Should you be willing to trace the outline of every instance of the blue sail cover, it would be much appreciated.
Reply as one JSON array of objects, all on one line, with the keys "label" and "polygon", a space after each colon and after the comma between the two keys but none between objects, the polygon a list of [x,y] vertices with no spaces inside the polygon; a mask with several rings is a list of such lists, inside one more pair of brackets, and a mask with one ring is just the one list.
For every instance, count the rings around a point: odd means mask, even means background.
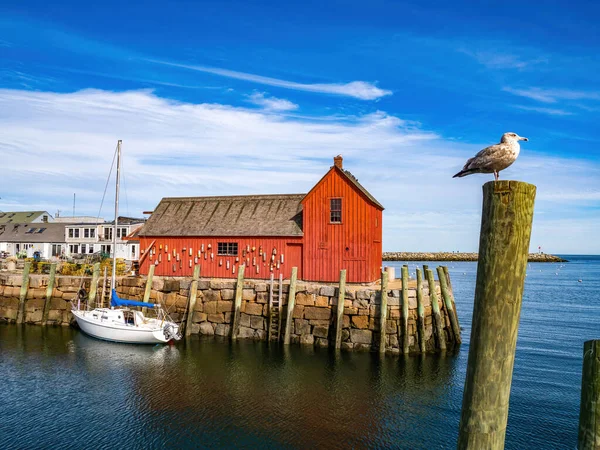
[{"label": "blue sail cover", "polygon": [[115,289],[113,288],[111,298],[111,304],[113,307],[124,306],[133,306],[146,307],[153,308],[155,305],[151,303],[142,302],[133,300],[123,299],[119,298],[117,294]]}]

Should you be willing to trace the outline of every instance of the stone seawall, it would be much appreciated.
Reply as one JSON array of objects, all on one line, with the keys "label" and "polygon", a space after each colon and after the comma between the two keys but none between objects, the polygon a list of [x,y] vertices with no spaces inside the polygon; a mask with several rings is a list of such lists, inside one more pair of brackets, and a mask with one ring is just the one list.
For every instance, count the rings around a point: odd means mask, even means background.
[{"label": "stone seawall", "polygon": [[[335,342],[335,321],[338,293],[338,286],[298,281],[296,286],[295,305],[290,326],[291,343],[328,347]],[[379,284],[370,286],[346,285],[341,349],[349,350],[378,350],[381,294]],[[232,332],[236,280],[222,279],[199,279],[198,284],[197,301],[192,315],[191,334],[229,337]],[[268,336],[270,282],[262,280],[245,280],[242,292],[238,338],[266,340]],[[185,319],[189,301],[191,279],[153,277],[150,297],[151,301],[162,305],[177,323]],[[82,285],[89,292],[91,278],[56,276],[56,285],[48,302],[47,324],[68,325],[72,323],[69,300],[74,298]],[[385,329],[387,353],[400,353],[403,349],[401,280],[390,283],[388,294],[388,311]],[[0,273],[0,321],[16,322],[23,275]],[[30,275],[24,310],[24,323],[41,324],[46,297],[48,275]],[[417,329],[417,297],[415,280],[408,283],[408,340],[410,353],[420,353]],[[432,308],[427,282],[423,286],[424,334],[426,352],[438,351],[440,338],[434,332]],[[143,300],[146,283],[146,277],[119,277],[117,292],[125,298]],[[444,339],[450,349],[455,344],[449,317],[441,296],[439,282],[435,282]],[[289,281],[283,284],[282,317],[286,316]],[[102,280],[99,280],[98,299],[102,290]],[[281,329],[281,338],[286,325],[284,319]],[[278,290],[278,282],[273,286]]]},{"label": "stone seawall", "polygon": [[[473,261],[478,262],[478,253],[463,253],[441,252],[384,252],[382,259],[384,261],[438,261],[442,262],[460,261],[464,261],[468,262]],[[528,262],[568,262],[568,261],[558,256],[542,253],[530,253],[528,256]]]}]

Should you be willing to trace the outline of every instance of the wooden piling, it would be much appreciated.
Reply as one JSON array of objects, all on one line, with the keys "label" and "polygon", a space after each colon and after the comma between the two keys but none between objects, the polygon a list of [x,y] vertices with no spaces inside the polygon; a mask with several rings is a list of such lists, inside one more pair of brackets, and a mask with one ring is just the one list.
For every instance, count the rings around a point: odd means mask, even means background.
[{"label": "wooden piling", "polygon": [[427,278],[429,288],[430,304],[431,302],[433,321],[433,325],[436,337],[437,337],[439,349],[443,351],[446,350],[446,341],[444,333],[444,328],[442,324],[435,282],[433,273],[431,269],[426,269],[425,274]]},{"label": "wooden piling", "polygon": [[[187,310],[187,318],[185,326],[185,335],[186,337],[191,335],[193,319],[196,303],[197,296],[198,282],[200,275],[200,265],[195,265],[194,268],[192,280],[190,286],[188,307]],[[149,273],[150,288],[152,282]],[[147,285],[146,290],[149,291],[148,287]],[[236,293],[237,295],[237,288]],[[239,272],[238,275],[239,278]]]},{"label": "wooden piling", "polygon": [[423,302],[422,281],[422,275],[421,271],[418,267],[416,270],[417,290],[417,326],[419,342],[419,346],[421,353],[426,353],[425,338],[424,308]]},{"label": "wooden piling", "polygon": [[[452,298],[453,304],[455,307],[455,299],[453,293],[453,289],[451,279],[448,268],[447,266],[442,266],[445,274],[446,276],[447,283],[449,290],[451,298]],[[455,308],[455,313],[454,313],[458,327],[459,331],[460,329],[460,322],[458,316],[458,314]]]},{"label": "wooden piling", "polygon": [[231,337],[232,340],[236,340],[239,328],[240,317],[243,292],[244,279],[245,265],[241,264],[238,268],[238,272],[235,295],[234,304],[234,313],[232,322]]},{"label": "wooden piling", "polygon": [[483,206],[472,327],[459,433],[458,449],[503,449],[504,445],[513,368],[530,238],[536,187],[532,185],[515,181],[501,180],[483,185]]},{"label": "wooden piling", "polygon": [[345,296],[346,274],[346,270],[340,270],[340,275],[338,292],[337,307],[336,323],[335,342],[335,348],[340,350],[341,346],[343,325],[344,310]]},{"label": "wooden piling", "polygon": [[88,301],[91,309],[95,308],[96,297],[98,284],[100,271],[100,263],[98,262],[93,265],[93,269],[92,278],[90,285],[90,289],[88,297]]},{"label": "wooden piling", "polygon": [[18,309],[16,321],[17,324],[20,324],[24,322],[26,317],[25,308],[25,304],[27,296],[29,284],[29,275],[31,267],[31,262],[27,260],[24,264],[22,278],[22,282],[20,292]]},{"label": "wooden piling", "polygon": [[442,266],[438,266],[437,271],[440,284],[441,293],[446,310],[451,324],[451,328],[455,343],[460,344],[462,343],[462,341],[455,310],[454,311],[453,304],[453,300],[447,285],[447,277]]},{"label": "wooden piling", "polygon": [[[143,301],[144,302],[146,303],[150,301],[153,278],[155,270],[155,268],[154,264],[151,264],[149,268],[144,294]],[[196,269],[194,269],[194,274],[196,273]]]},{"label": "wooden piling", "polygon": [[[295,303],[295,299],[297,276],[297,267],[292,267],[290,283],[288,296],[287,309],[285,329],[284,336],[284,345],[290,345],[291,330],[292,320]],[[280,301],[281,304],[281,298]]]},{"label": "wooden piling", "polygon": [[409,309],[408,300],[408,266],[403,264],[402,269],[402,316],[401,320],[402,336],[402,348],[403,354],[408,354],[409,352],[408,320]]},{"label": "wooden piling", "polygon": [[580,413],[579,420],[578,445],[579,450],[594,450],[600,448],[600,340],[591,340],[584,343],[583,354],[583,363],[581,393]]},{"label": "wooden piling", "polygon": [[386,350],[387,311],[388,303],[388,283],[389,275],[387,271],[383,271],[381,275],[381,289],[380,318],[380,331],[379,350],[380,354],[385,354]]},{"label": "wooden piling", "polygon": [[44,307],[42,317],[42,325],[47,325],[48,316],[51,304],[52,295],[54,287],[55,281],[56,270],[57,264],[55,263],[51,263],[47,287],[46,292],[46,298],[44,303]]}]

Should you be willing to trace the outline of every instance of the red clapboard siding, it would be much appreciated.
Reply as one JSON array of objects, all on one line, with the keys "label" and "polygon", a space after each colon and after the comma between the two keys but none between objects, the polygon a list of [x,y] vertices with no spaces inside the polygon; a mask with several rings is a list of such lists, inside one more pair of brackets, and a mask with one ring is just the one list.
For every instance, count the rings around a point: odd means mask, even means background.
[{"label": "red clapboard siding", "polygon": [[[302,237],[292,238],[246,237],[242,238],[230,237],[149,237],[140,237],[140,247],[143,251],[155,240],[152,250],[152,254],[145,258],[140,269],[141,274],[147,275],[150,263],[155,265],[155,275],[164,276],[191,277],[193,273],[193,267],[196,263],[201,265],[201,277],[233,278],[237,276],[239,265],[246,264],[245,278],[269,279],[272,273],[277,279],[280,273],[286,278],[291,277],[291,267],[298,267],[298,278],[302,279]],[[238,256],[223,256],[217,255],[218,242],[238,242]],[[266,256],[259,255],[262,251]],[[276,254],[272,254],[275,248]],[[250,251],[246,252],[249,247]]]},{"label": "red clapboard siding", "polygon": [[[369,282],[378,279],[380,275],[382,252],[382,210],[378,208],[336,168],[332,167],[327,174],[302,201],[304,242],[303,253],[303,271],[304,279],[314,281],[326,281],[333,282],[339,280],[340,269],[347,269],[347,282]],[[332,198],[342,198],[342,224],[330,223],[330,202]]]}]

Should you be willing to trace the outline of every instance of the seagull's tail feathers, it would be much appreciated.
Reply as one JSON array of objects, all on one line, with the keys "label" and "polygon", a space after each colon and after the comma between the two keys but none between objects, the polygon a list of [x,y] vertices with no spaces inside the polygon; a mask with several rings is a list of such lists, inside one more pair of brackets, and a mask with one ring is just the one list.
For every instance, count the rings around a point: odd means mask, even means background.
[{"label": "seagull's tail feathers", "polygon": [[461,171],[454,175],[453,178],[460,177],[464,177],[464,176],[479,172],[479,169],[475,167],[474,168],[470,167],[471,164],[475,158],[469,158],[463,167]]},{"label": "seagull's tail feathers", "polygon": [[464,170],[464,169],[462,170],[453,176],[453,178],[459,177],[463,177],[474,173],[478,173],[478,170],[476,169],[470,169]]}]

